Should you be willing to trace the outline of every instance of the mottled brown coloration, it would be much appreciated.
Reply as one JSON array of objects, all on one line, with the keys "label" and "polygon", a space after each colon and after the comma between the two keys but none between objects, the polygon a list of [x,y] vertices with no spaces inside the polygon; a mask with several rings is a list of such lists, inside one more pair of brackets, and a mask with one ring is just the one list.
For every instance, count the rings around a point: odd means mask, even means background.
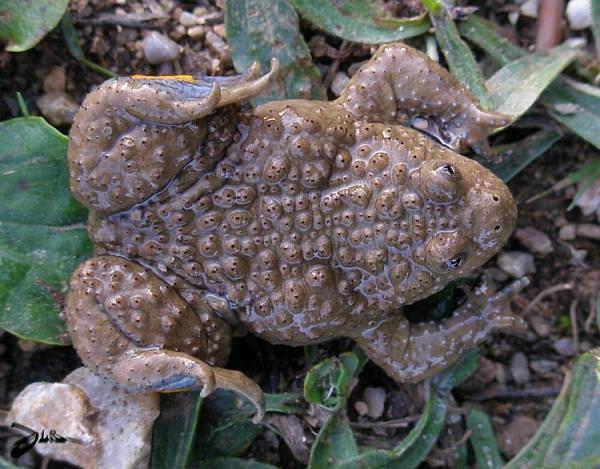
[{"label": "mottled brown coloration", "polygon": [[516,206],[506,186],[487,169],[399,123],[420,119],[447,141],[481,148],[490,129],[507,123],[503,117],[484,111],[442,68],[403,44],[384,46],[353,78],[337,102],[292,100],[268,103],[250,111],[239,111],[234,102],[262,91],[271,76],[257,78],[255,69],[245,76],[192,82],[145,78],[119,78],[108,81],[87,97],[70,134],[69,157],[72,191],[91,210],[89,228],[98,256],[83,264],[73,276],[66,315],[74,344],[87,366],[133,389],[163,391],[203,387],[206,393],[216,386],[240,391],[262,408],[260,388],[243,375],[217,367],[227,361],[233,329],[244,328],[273,343],[303,345],[340,337],[352,337],[393,377],[404,382],[426,379],[458,358],[463,351],[482,341],[490,330],[519,322],[510,312],[505,296],[482,293],[445,323],[410,325],[402,313],[402,306],[423,299],[486,262],[508,240],[516,217]]}]

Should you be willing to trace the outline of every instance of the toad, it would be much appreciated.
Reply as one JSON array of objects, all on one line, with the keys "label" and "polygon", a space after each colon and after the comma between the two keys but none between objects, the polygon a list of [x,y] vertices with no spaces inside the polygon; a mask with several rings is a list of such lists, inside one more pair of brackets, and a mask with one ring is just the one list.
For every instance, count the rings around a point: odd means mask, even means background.
[{"label": "toad", "polygon": [[358,71],[336,101],[283,100],[249,109],[240,107],[240,102],[261,93],[278,72],[275,60],[270,72],[260,78],[257,66],[235,77],[124,77],[108,80],[87,96],[70,131],[68,155],[72,193],[90,210],[88,231],[95,246],[95,256],[81,264],[73,275],[65,309],[68,331],[85,366],[133,391],[160,392],[201,389],[204,396],[216,388],[235,390],[257,405],[256,421],[264,415],[263,395],[260,387],[242,373],[225,368],[234,335],[246,330],[271,343],[299,346],[345,337],[353,338],[374,362],[399,382],[416,382],[433,376],[496,329],[520,325],[523,321],[509,311],[510,290],[496,293],[483,286],[447,320],[412,324],[403,316],[403,308],[433,294],[453,280],[473,271],[498,252],[512,232],[517,212],[513,198],[504,183],[482,165],[456,152],[468,147],[485,152],[489,132],[510,122],[506,117],[485,110],[445,69],[405,44],[385,45]]}]

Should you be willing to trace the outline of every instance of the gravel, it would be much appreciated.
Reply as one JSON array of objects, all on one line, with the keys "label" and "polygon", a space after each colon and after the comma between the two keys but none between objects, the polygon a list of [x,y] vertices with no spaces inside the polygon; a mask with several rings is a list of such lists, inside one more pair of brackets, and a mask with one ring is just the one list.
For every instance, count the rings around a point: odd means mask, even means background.
[{"label": "gravel", "polygon": [[143,39],[142,44],[144,55],[149,63],[154,64],[159,64],[172,61],[178,58],[181,53],[181,49],[177,43],[176,43],[168,37],[155,31],[152,31]]},{"label": "gravel", "polygon": [[522,385],[526,384],[530,381],[530,377],[529,366],[528,360],[525,354],[521,352],[517,352],[512,356],[510,365],[510,369],[513,379],[517,384]]},{"label": "gravel", "polygon": [[503,252],[498,258],[497,265],[504,271],[515,278],[520,278],[529,273],[535,273],[536,269],[535,262],[532,254],[519,251],[509,251],[507,252]]}]

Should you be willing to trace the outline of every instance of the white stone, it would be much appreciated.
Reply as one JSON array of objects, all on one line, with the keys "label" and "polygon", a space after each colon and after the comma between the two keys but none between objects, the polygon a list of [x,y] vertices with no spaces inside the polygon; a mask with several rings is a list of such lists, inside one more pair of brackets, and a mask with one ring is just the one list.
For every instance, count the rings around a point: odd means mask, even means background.
[{"label": "white stone", "polygon": [[570,0],[567,5],[566,10],[566,15],[571,29],[576,30],[581,30],[590,27],[592,23],[592,5],[591,0]]}]

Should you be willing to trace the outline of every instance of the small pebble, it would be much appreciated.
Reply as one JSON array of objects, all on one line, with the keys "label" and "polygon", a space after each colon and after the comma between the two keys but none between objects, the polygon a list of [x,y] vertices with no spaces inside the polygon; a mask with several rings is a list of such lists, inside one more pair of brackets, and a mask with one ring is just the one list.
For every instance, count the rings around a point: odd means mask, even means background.
[{"label": "small pebble", "polygon": [[495,378],[497,382],[502,385],[506,385],[508,381],[508,373],[507,369],[504,365],[500,364],[497,365]]},{"label": "small pebble", "polygon": [[561,356],[565,356],[569,357],[574,356],[577,352],[574,345],[573,340],[569,337],[564,337],[552,343],[552,346],[556,352],[560,354]]},{"label": "small pebble", "polygon": [[567,5],[566,10],[566,15],[571,29],[576,30],[584,29],[590,27],[592,23],[592,13],[591,9],[592,5],[592,0],[570,0]]},{"label": "small pebble", "polygon": [[179,19],[179,23],[183,26],[187,28],[191,27],[197,24],[197,17],[192,13],[185,11],[184,11],[180,14]]},{"label": "small pebble", "polygon": [[369,410],[368,406],[367,405],[364,401],[357,401],[354,403],[354,407],[359,416],[363,416],[367,414]]},{"label": "small pebble", "polygon": [[520,278],[529,273],[534,274],[536,270],[535,264],[533,256],[529,253],[518,251],[510,251],[504,252],[498,257],[497,263],[500,268],[514,278]]},{"label": "small pebble", "polygon": [[512,356],[510,365],[510,369],[514,382],[520,385],[523,385],[529,382],[530,376],[528,360],[525,354],[521,352],[517,352]]},{"label": "small pebble", "polygon": [[578,237],[585,238],[593,240],[598,241],[600,240],[600,225],[588,223],[584,223],[582,224],[578,224],[576,228],[576,234]]},{"label": "small pebble", "polygon": [[38,107],[45,118],[52,124],[59,127],[72,124],[75,115],[80,105],[69,95],[64,92],[50,92],[39,97],[36,101]]},{"label": "small pebble", "polygon": [[552,360],[542,359],[537,360],[532,360],[530,363],[530,368],[536,373],[541,375],[545,375],[557,369],[558,363]]},{"label": "small pebble", "polygon": [[509,275],[507,273],[500,269],[496,267],[491,267],[486,269],[486,273],[493,281],[497,283],[501,283],[505,282],[509,279]]},{"label": "small pebble", "polygon": [[520,13],[525,16],[533,18],[537,18],[539,0],[525,0],[520,7]]},{"label": "small pebble", "polygon": [[66,75],[64,67],[60,66],[54,66],[44,78],[43,81],[43,89],[45,93],[58,92],[64,92],[66,85]]},{"label": "small pebble", "polygon": [[189,28],[187,31],[187,35],[191,38],[197,40],[203,38],[206,34],[206,27],[202,26],[203,25],[200,25]]},{"label": "small pebble", "polygon": [[539,427],[540,422],[528,416],[521,415],[516,417],[503,429],[498,438],[499,450],[508,458],[514,457],[519,451],[529,440]]},{"label": "small pebble", "polygon": [[331,86],[331,90],[335,96],[340,96],[344,88],[348,82],[349,78],[347,74],[343,72],[337,72],[332,82]]},{"label": "small pebble", "polygon": [[532,252],[539,255],[544,256],[554,251],[551,240],[544,232],[532,227],[525,227],[516,231],[515,235],[520,242]]},{"label": "small pebble", "polygon": [[144,54],[149,63],[156,64],[172,61],[178,58],[181,53],[181,49],[180,46],[168,37],[155,31],[152,31],[143,39],[142,44]]},{"label": "small pebble", "polygon": [[543,317],[537,314],[530,314],[527,319],[530,325],[538,336],[543,337],[547,337],[551,334],[552,330],[552,324],[547,320]]},{"label": "small pebble", "polygon": [[208,46],[214,53],[220,57],[223,62],[227,62],[231,60],[231,57],[228,45],[216,34],[212,31],[208,31],[206,34],[206,42]]},{"label": "small pebble", "polygon": [[572,224],[567,224],[563,226],[562,226],[559,231],[559,238],[566,241],[574,240],[576,237],[576,225]]},{"label": "small pebble", "polygon": [[383,414],[386,395],[385,389],[381,387],[367,387],[364,391],[363,396],[363,400],[366,404],[368,408],[368,416],[373,419],[379,419]]}]

